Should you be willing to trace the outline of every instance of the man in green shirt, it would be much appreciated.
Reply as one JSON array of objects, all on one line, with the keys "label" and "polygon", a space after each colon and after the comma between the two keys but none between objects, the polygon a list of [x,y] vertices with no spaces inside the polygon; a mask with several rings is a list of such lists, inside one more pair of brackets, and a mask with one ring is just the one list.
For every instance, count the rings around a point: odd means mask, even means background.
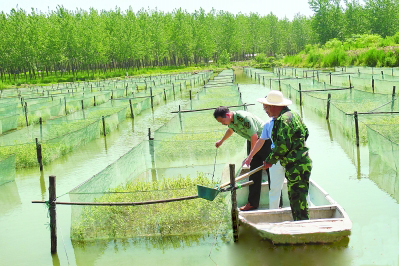
[{"label": "man in green shirt", "polygon": [[[217,121],[224,125],[228,126],[228,129],[222,139],[216,142],[216,148],[220,147],[234,132],[245,138],[247,141],[247,151],[249,155],[262,133],[263,127],[263,121],[256,116],[246,111],[230,111],[227,107],[221,106],[214,111],[214,116]],[[248,203],[239,210],[245,211],[257,209],[259,207],[259,203],[261,191],[262,173],[263,172],[260,171],[250,176],[248,180],[253,180],[254,184],[249,187]],[[252,170],[262,165],[264,160],[269,154],[271,150],[271,140],[268,141],[256,154],[251,161],[250,168]]]},{"label": "man in green shirt", "polygon": [[309,182],[312,166],[312,161],[309,156],[308,148],[305,143],[309,135],[309,131],[299,115],[291,111],[287,106],[293,103],[289,100],[284,98],[282,92],[271,90],[266,98],[261,98],[257,100],[262,103],[267,114],[275,120],[272,132],[272,139],[275,146],[264,162],[265,169],[267,169],[279,161],[285,169],[285,175],[287,179],[287,184],[292,214],[295,221],[300,220],[308,220],[309,217],[307,197],[309,188]]}]

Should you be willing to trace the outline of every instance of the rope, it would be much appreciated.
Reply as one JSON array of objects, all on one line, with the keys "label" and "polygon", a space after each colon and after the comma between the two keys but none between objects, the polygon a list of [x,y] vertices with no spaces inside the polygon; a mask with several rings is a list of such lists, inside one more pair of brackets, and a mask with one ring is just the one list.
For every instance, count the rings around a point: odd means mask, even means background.
[{"label": "rope", "polygon": [[61,227],[62,226],[57,227],[60,228],[61,232],[62,241],[63,243],[64,251],[65,251],[68,264],[69,266],[70,264],[68,255],[64,241],[63,234]]},{"label": "rope", "polygon": [[[69,259],[65,245],[65,243],[63,237],[63,233],[61,229],[61,226],[59,226],[58,228],[57,226],[57,230],[59,228],[61,230],[61,234],[64,250],[66,254],[68,265],[70,265]],[[50,206],[50,201],[45,201],[45,206],[47,209],[47,218],[50,218],[50,210],[51,204]],[[46,228],[50,228],[50,223],[44,224],[48,227]]]},{"label": "rope", "polygon": [[[212,262],[216,265],[218,265],[212,258],[211,256],[212,254],[213,249],[216,244],[222,224],[225,221],[223,220],[222,219],[219,225],[219,230],[218,230],[216,235],[214,239],[214,242],[210,250],[210,252],[208,256]],[[229,197],[227,204],[230,204],[231,203],[231,199]]]},{"label": "rope", "polygon": [[216,161],[218,149],[217,147],[216,150],[214,162],[214,167],[212,175],[212,183],[213,183],[215,171],[216,165]]}]

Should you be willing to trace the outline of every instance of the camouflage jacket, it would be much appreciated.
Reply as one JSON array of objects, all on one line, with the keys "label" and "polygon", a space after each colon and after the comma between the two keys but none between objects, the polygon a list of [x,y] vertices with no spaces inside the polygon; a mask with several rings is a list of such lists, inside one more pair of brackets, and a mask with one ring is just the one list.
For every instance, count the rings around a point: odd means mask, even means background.
[{"label": "camouflage jacket", "polygon": [[272,137],[275,147],[266,159],[265,161],[270,164],[274,164],[280,161],[281,165],[287,169],[291,167],[295,162],[299,162],[306,157],[308,157],[308,149],[306,146],[305,142],[309,135],[309,131],[299,115],[295,113],[292,113],[288,107],[287,107],[282,110],[278,118],[276,118],[272,132]]}]

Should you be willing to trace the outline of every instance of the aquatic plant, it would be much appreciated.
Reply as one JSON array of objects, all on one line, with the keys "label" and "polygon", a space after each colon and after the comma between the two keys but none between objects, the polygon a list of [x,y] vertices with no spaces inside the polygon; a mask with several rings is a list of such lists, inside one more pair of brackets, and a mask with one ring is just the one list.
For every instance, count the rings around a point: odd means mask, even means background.
[{"label": "aquatic plant", "polygon": [[[137,206],[86,206],[74,212],[71,230],[71,238],[75,240],[85,240],[107,238],[129,238],[137,236],[151,237],[156,236],[204,236],[218,232],[227,233],[228,217],[226,198],[219,196],[213,202],[202,199],[189,200],[157,204]],[[151,182],[141,181],[133,181],[104,193],[95,199],[95,202],[138,202],[183,197],[197,194],[196,184],[212,187],[216,185],[205,177],[203,173],[198,173],[195,178],[177,176],[173,179],[169,178]]]}]

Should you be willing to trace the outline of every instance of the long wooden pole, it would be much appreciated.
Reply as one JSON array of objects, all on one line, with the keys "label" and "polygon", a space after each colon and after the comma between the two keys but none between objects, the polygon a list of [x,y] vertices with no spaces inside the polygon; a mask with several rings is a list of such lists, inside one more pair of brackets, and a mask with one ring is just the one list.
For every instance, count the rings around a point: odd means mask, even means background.
[{"label": "long wooden pole", "polygon": [[[216,107],[212,107],[214,108],[207,108],[191,110],[180,110],[179,108],[179,111],[173,111],[170,113],[177,113],[194,112],[200,111],[213,110],[218,108]],[[235,107],[240,107],[245,106],[243,107],[254,105],[256,104],[241,104],[243,105],[227,106],[228,108]]]},{"label": "long wooden pole", "polygon": [[[185,197],[168,199],[158,200],[139,202],[59,202],[55,201],[53,205],[69,205],[88,206],[129,206],[148,205],[161,203],[165,203],[179,201],[189,200],[198,198],[198,195],[194,195],[192,196],[187,196]],[[47,203],[44,201],[32,201],[32,203]]]},{"label": "long wooden pole", "polygon": [[50,214],[50,222],[51,242],[51,253],[53,254],[57,253],[57,234],[56,213],[56,177],[54,176],[50,176],[49,179],[49,202],[50,206],[49,210]]},{"label": "long wooden pole", "polygon": [[[232,190],[231,193],[231,199],[232,205],[231,212],[232,222],[232,226],[233,232],[234,242],[237,242],[238,240],[238,214],[237,205],[236,194],[236,190]],[[230,183],[232,187],[235,187],[235,165],[233,164],[229,164],[230,178]]]}]

